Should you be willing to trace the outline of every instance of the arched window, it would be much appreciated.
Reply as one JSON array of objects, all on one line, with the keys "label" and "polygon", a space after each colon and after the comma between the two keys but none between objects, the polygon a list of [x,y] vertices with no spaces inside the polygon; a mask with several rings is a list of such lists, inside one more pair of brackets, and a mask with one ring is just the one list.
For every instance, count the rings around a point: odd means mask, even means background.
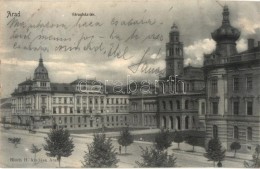
[{"label": "arched window", "polygon": [[173,102],[171,101],[169,101],[170,105],[170,109],[173,110]]},{"label": "arched window", "polygon": [[252,140],[252,129],[253,128],[249,127],[247,129],[247,140]]},{"label": "arched window", "polygon": [[185,109],[188,109],[189,107],[189,101],[187,100],[185,100]]},{"label": "arched window", "polygon": [[218,127],[215,125],[213,125],[213,138],[218,138]]},{"label": "arched window", "polygon": [[163,116],[163,128],[166,128],[166,118],[167,117]]},{"label": "arched window", "polygon": [[176,117],[177,121],[177,127],[179,131],[181,128],[181,120],[179,116]]},{"label": "arched window", "polygon": [[180,109],[180,102],[181,101],[177,100],[176,99],[177,109]]},{"label": "arched window", "polygon": [[188,129],[189,127],[189,117],[187,115],[185,118],[185,129]]},{"label": "arched window", "polygon": [[239,138],[239,131],[237,126],[234,126],[234,138],[237,139]]},{"label": "arched window", "polygon": [[175,128],[173,126],[173,118],[174,117],[170,116],[170,129],[171,129]]},{"label": "arched window", "polygon": [[164,111],[166,108],[166,102],[164,101],[162,101]]}]

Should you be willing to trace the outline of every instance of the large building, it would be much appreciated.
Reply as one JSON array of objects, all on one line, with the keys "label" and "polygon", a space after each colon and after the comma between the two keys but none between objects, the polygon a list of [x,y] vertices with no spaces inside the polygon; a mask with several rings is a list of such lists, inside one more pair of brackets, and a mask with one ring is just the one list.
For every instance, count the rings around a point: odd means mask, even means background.
[{"label": "large building", "polygon": [[223,11],[223,19],[221,27],[216,30],[211,34],[213,39],[216,41],[216,48],[214,52],[204,57],[204,68],[206,83],[206,103],[207,107],[206,114],[206,126],[207,140],[216,137],[218,137],[225,147],[229,149],[231,143],[235,141],[240,142],[242,146],[239,152],[245,152],[250,153],[255,150],[255,145],[260,143],[260,87],[260,42],[258,42],[258,46],[255,46],[253,38],[248,40],[248,50],[240,53],[237,52],[236,43],[240,36],[240,31],[237,29],[231,26],[229,18],[229,11],[227,6],[224,6]]},{"label": "large building", "polygon": [[200,68],[189,66],[184,67],[184,63],[183,44],[180,40],[180,33],[177,26],[174,23],[169,34],[169,41],[166,45],[166,76],[159,78],[155,85],[159,86],[158,91],[148,94],[143,94],[132,96],[130,98],[130,112],[132,115],[134,126],[165,128],[172,130],[187,130],[198,129],[201,127],[198,116],[199,104],[199,100],[205,97],[204,88],[205,88],[203,70]]},{"label": "large building", "polygon": [[43,59],[40,58],[38,67],[34,70],[34,79],[29,79],[19,84],[17,89],[12,94],[12,123],[18,126],[22,126],[34,128],[49,128],[55,125],[70,129],[87,129],[109,127],[120,127],[129,125],[129,112],[128,108],[129,102],[129,95],[116,94],[116,93],[112,91],[110,86],[105,86],[101,83],[95,80],[90,80],[78,79],[70,83],[52,83],[49,78],[48,72],[43,63]]}]

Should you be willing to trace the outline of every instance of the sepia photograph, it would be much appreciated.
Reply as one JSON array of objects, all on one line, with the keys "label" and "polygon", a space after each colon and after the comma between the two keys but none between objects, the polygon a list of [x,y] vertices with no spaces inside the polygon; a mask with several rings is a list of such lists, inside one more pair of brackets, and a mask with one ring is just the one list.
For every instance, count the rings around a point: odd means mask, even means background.
[{"label": "sepia photograph", "polygon": [[260,168],[260,1],[254,0],[111,0],[104,1],[86,0],[0,0],[0,153],[0,168],[216,168]]}]

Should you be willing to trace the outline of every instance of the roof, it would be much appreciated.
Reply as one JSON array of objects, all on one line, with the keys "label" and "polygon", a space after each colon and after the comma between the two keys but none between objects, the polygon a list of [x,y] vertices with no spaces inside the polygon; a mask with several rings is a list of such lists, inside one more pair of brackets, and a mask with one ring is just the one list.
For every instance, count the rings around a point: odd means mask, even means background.
[{"label": "roof", "polygon": [[66,93],[71,92],[75,92],[75,88],[71,85],[67,83],[51,83],[51,91],[54,92],[62,92]]},{"label": "roof", "polygon": [[21,85],[32,85],[33,84],[33,80],[29,79],[28,79],[23,82],[18,84]]},{"label": "roof", "polygon": [[190,66],[185,67],[184,70],[183,78],[185,78],[185,80],[188,80],[191,79],[189,80],[198,79],[204,80],[204,73],[201,67],[195,67],[188,65]]},{"label": "roof", "polygon": [[0,103],[1,105],[0,104],[1,109],[11,109],[12,103],[11,102],[11,98],[3,98],[1,99],[0,100],[1,101]]},{"label": "roof", "polygon": [[252,48],[248,50],[241,52],[235,55],[247,54],[251,53],[255,53],[260,52],[260,47],[257,46],[257,47]]},{"label": "roof", "polygon": [[2,104],[1,105],[1,109],[11,109],[12,103],[8,103],[10,102]]},{"label": "roof", "polygon": [[76,85],[80,83],[86,83],[90,85],[101,85],[99,84],[103,85],[103,83],[99,81],[95,80],[87,79],[78,79],[70,83],[72,85]]}]

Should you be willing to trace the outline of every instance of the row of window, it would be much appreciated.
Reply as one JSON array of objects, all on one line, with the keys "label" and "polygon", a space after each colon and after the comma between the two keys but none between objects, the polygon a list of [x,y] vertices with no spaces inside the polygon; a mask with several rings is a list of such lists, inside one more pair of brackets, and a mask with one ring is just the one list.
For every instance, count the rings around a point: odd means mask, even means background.
[{"label": "row of window", "polygon": [[[246,101],[246,114],[249,115],[253,115],[253,101]],[[239,113],[239,107],[240,105],[238,101],[234,101],[233,104],[233,113],[234,115],[238,115]],[[212,114],[218,114],[218,101],[213,101],[212,103],[211,101],[212,109]]]},{"label": "row of window", "polygon": [[[253,131],[251,127],[247,127],[246,131],[247,135],[246,134],[247,140],[252,141],[253,133]],[[233,129],[233,138],[235,139],[239,139],[240,135],[239,137],[239,128],[236,126],[234,126]],[[216,138],[218,137],[218,127],[215,125],[213,125],[213,137]]]},{"label": "row of window", "polygon": [[[87,107],[83,107],[81,110],[81,107],[77,107],[76,110],[77,113],[88,113],[86,112],[93,113],[94,111],[95,110],[91,107],[90,106],[88,110],[87,111]],[[118,107],[114,109],[115,108],[111,108],[110,112],[115,111],[116,113],[126,111],[128,109],[127,106],[123,107],[123,106],[119,107]],[[65,107],[64,106],[63,111],[66,115],[68,113],[73,114],[74,110],[74,108],[72,107]],[[62,112],[62,107],[53,107],[53,114],[61,114]],[[102,106],[100,109],[100,113],[104,113],[105,111],[105,110]],[[108,109],[107,109],[108,111],[110,110]]]},{"label": "row of window", "polygon": [[[126,98],[108,98],[106,99],[107,103],[108,104],[126,104],[128,103]],[[59,97],[53,97],[53,103],[57,103],[62,104],[62,103],[66,104],[68,103],[72,104],[73,102],[73,98],[71,97],[68,98],[64,97],[65,98]],[[99,102],[99,100],[97,98],[91,97],[93,98],[89,98],[88,101],[89,104],[94,104],[92,103],[98,104]],[[76,103],[79,104],[81,104],[81,97],[77,97],[76,99]],[[87,103],[87,97],[82,97],[82,103],[85,104]],[[104,104],[104,98],[101,98],[100,101],[100,104]]]},{"label": "row of window", "polygon": [[[246,111],[247,115],[253,115],[253,102],[251,101],[247,101],[246,104]],[[234,101],[233,104],[233,113],[234,115],[238,115],[240,110],[239,109],[240,104],[239,101]]]},{"label": "row of window", "polygon": [[[77,123],[84,123],[86,124],[88,120],[91,124],[91,122],[96,121],[98,124],[99,122],[103,123],[106,118],[106,120],[106,122],[121,122],[125,121],[125,122],[127,121],[127,117],[126,116],[122,117],[124,116],[110,116],[112,117],[106,116],[108,117],[104,118],[103,117],[99,118],[86,117],[82,116],[83,117],[77,117],[76,120],[77,118]],[[54,123],[62,124],[62,123],[66,124],[69,123],[73,123],[73,117],[54,117],[53,120]]]},{"label": "row of window", "polygon": [[[178,110],[181,109],[181,104],[179,100],[176,100],[176,107]],[[162,106],[163,110],[166,110],[167,108],[167,102],[166,101],[162,101]],[[189,109],[190,100],[189,102],[189,100],[185,100],[185,109]],[[173,110],[174,104],[173,106],[173,102],[171,99],[169,102],[169,106],[170,110]],[[194,102],[193,101],[191,102],[193,109],[194,107]]]},{"label": "row of window", "polygon": [[[239,91],[241,87],[240,88],[241,83],[244,83],[244,81],[239,80],[242,79],[237,76],[234,76],[233,79],[233,83],[232,85],[233,91]],[[252,75],[248,76],[247,75],[245,83],[246,87],[246,90],[250,90],[253,89],[253,80]],[[212,80],[211,78],[211,91],[214,93],[218,92],[218,82],[217,78],[213,78]]]}]

